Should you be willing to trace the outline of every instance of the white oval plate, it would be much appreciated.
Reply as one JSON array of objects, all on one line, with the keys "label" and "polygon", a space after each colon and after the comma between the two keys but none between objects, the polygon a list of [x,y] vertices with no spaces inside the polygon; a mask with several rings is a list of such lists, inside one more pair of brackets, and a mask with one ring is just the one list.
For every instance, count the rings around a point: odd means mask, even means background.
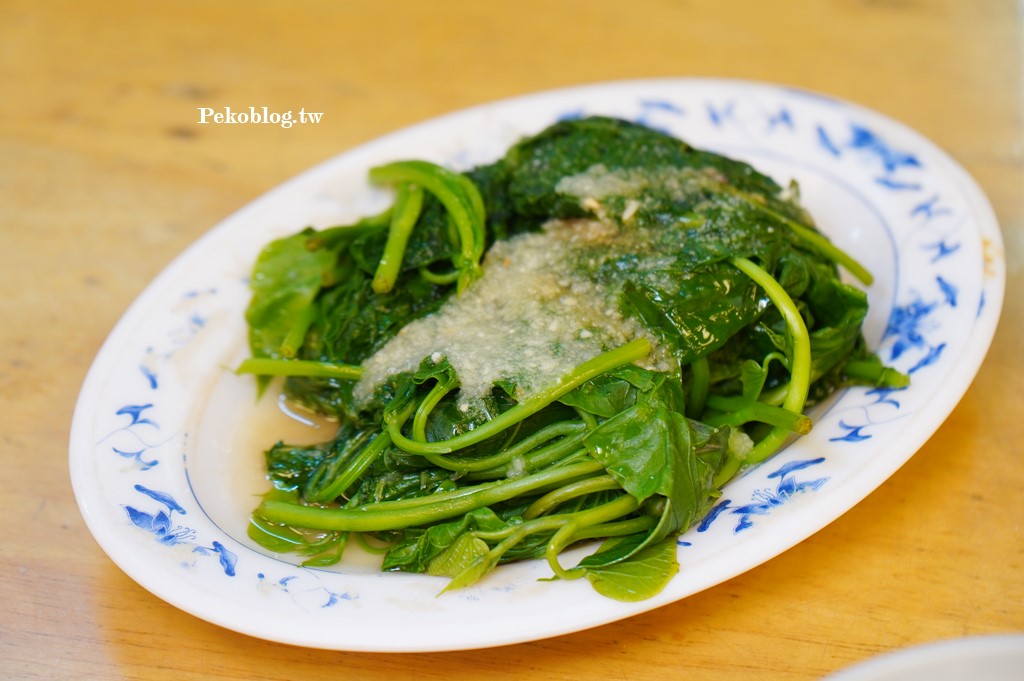
[{"label": "white oval plate", "polygon": [[1024,672],[1024,633],[974,636],[922,644],[880,655],[830,675],[822,681],[961,681],[968,679],[975,681],[1020,681]]},{"label": "white oval plate", "polygon": [[[143,293],[118,324],[94,361],[78,401],[70,441],[70,471],[82,514],[99,544],[126,573],[157,596],[200,618],[256,637],[317,648],[388,652],[468,649],[540,639],[612,622],[686,597],[754,567],[820,530],[880,485],[930,437],[959,401],[979,367],[996,327],[1005,283],[1001,236],[990,206],[971,178],[941,150],[911,130],[870,110],[803,91],[748,82],[686,79],[613,83],[542,93],[461,111],[396,133],[333,158],[279,187],[224,221],[175,260]],[[912,375],[912,386],[902,391],[851,389],[817,411],[815,431],[726,487],[721,501],[702,523],[679,538],[680,573],[658,597],[627,605],[597,595],[586,581],[540,582],[550,573],[542,560],[501,567],[477,586],[437,597],[445,581],[426,576],[378,572],[373,558],[354,554],[332,570],[299,568],[291,557],[269,556],[245,535],[247,515],[266,486],[261,451],[281,436],[328,439],[325,432],[293,434],[295,422],[282,415],[272,399],[256,404],[251,380],[228,371],[244,356],[248,269],[264,243],[310,225],[324,228],[380,210],[390,198],[366,183],[369,167],[399,158],[426,158],[460,169],[494,160],[519,138],[562,118],[589,114],[615,115],[670,131],[696,145],[748,161],[783,182],[799,181],[803,201],[826,234],[874,271],[865,336],[886,362]]]}]

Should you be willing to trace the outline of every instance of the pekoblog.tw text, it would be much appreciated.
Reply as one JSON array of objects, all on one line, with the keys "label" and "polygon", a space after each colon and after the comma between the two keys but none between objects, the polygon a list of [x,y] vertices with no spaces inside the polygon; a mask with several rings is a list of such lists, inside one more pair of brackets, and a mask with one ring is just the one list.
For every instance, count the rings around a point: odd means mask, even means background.
[{"label": "pekoblog.tw text", "polygon": [[277,125],[283,128],[290,128],[296,124],[318,124],[323,120],[324,112],[309,112],[303,108],[296,112],[289,110],[285,112],[270,111],[266,106],[258,108],[251,105],[248,110],[234,111],[227,106],[218,111],[210,107],[196,107],[199,114],[198,124],[225,124],[229,125],[248,124],[266,124]]}]

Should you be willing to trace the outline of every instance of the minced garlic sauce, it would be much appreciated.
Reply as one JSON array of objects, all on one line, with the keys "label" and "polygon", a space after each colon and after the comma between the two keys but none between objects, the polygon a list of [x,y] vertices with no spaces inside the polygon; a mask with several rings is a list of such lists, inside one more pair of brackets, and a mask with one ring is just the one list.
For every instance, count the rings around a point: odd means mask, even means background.
[{"label": "minced garlic sauce", "polygon": [[653,192],[677,199],[687,198],[705,189],[720,186],[725,178],[713,167],[698,168],[667,166],[652,168],[642,168],[608,169],[604,164],[595,164],[582,173],[562,178],[556,186],[556,192],[577,197],[585,207],[591,202],[599,202],[608,197],[628,198],[626,211],[620,218],[625,223],[630,222],[631,212],[640,207],[644,196]]},{"label": "minced garlic sauce", "polygon": [[[407,325],[387,344],[363,364],[364,374],[355,387],[356,402],[365,402],[388,376],[417,369],[426,357],[437,363],[446,357],[461,381],[461,396],[470,400],[487,395],[498,381],[507,380],[518,386],[518,399],[556,384],[561,377],[583,362],[640,336],[648,337],[654,349],[643,366],[667,372],[676,366],[668,350],[638,321],[620,313],[618,298],[624,277],[635,276],[670,292],[675,283],[661,280],[661,266],[674,259],[674,254],[651,252],[656,239],[648,229],[631,223],[653,190],[674,198],[683,198],[722,183],[722,176],[713,168],[610,169],[598,163],[582,173],[561,179],[555,191],[575,197],[596,219],[552,220],[539,232],[522,234],[492,246],[483,263],[484,275],[460,295],[451,297],[437,312]],[[599,264],[624,254],[643,254],[624,272],[604,278],[604,285],[591,275]],[[609,215],[604,204],[611,196],[625,199],[621,214]]]},{"label": "minced garlic sauce", "polygon": [[446,357],[461,381],[461,398],[472,399],[487,396],[497,381],[510,380],[518,386],[517,400],[556,384],[561,377],[583,362],[640,336],[648,337],[656,348],[646,362],[647,367],[666,371],[672,365],[665,351],[659,348],[655,338],[637,321],[623,316],[618,307],[617,292],[585,276],[578,264],[588,254],[614,243],[622,228],[606,220],[550,221],[541,231],[523,234],[493,245],[483,262],[483,275],[460,295],[451,297],[437,312],[407,325],[389,343],[363,363],[363,376],[354,388],[356,401],[367,401],[387,376],[417,369],[426,357],[438,362]]}]

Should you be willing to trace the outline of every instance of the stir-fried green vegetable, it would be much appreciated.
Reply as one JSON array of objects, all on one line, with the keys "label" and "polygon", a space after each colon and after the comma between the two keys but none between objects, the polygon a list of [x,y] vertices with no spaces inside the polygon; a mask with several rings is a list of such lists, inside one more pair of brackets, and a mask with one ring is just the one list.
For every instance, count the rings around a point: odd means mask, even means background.
[{"label": "stir-fried green vegetable", "polygon": [[[803,410],[848,383],[903,386],[907,378],[883,366],[866,348],[860,330],[868,308],[864,292],[839,280],[840,266],[868,284],[869,273],[823,236],[797,202],[795,186],[785,190],[751,166],[691,147],[666,134],[624,121],[597,117],[561,122],[514,146],[500,161],[459,174],[420,160],[394,163],[371,170],[370,180],[396,190],[392,209],[350,226],[305,231],[269,244],[255,265],[248,319],[252,357],[238,369],[261,379],[284,375],[287,398],[339,423],[335,439],[315,446],[275,445],[264,455],[274,489],[253,513],[249,536],[272,551],[302,553],[310,566],[336,563],[352,537],[384,553],[383,568],[449,576],[449,589],[473,584],[501,562],[544,557],[558,579],[587,578],[599,592],[625,601],[646,598],[661,590],[676,571],[675,537],[706,514],[724,484],[743,468],[765,460],[812,425]],[[596,551],[573,567],[560,564],[562,550],[589,539],[602,541]]]}]

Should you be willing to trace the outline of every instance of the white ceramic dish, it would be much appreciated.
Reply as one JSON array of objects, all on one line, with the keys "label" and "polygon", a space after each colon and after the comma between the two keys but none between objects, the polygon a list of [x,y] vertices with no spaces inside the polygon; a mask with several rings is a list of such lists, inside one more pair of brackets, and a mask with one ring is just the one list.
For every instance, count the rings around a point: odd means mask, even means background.
[{"label": "white ceramic dish", "polygon": [[877,656],[829,676],[825,681],[965,681],[1020,681],[1024,676],[1024,634],[1007,634],[1001,635],[975,636],[923,644]]},{"label": "white ceramic dish", "polygon": [[[82,514],[99,544],[126,573],[157,596],[201,618],[253,636],[310,647],[368,651],[427,651],[478,648],[539,639],[609,623],[683,598],[761,564],[825,526],[881,484],[931,436],[960,399],[978,369],[995,329],[1003,295],[1004,267],[1000,234],[989,204],[970,177],[943,152],[911,130],[872,111],[829,98],[778,86],[719,80],[658,80],[605,84],[544,93],[474,108],[406,129],[331,159],[267,194],[220,224],[174,261],[144,292],[114,329],[85,380],[74,418],[70,446],[70,471]],[[297,433],[272,400],[255,401],[251,379],[228,372],[245,354],[246,277],[255,255],[268,240],[311,225],[325,227],[377,211],[390,199],[365,181],[370,166],[401,158],[427,158],[461,169],[497,158],[519,137],[539,130],[560,117],[598,113],[647,122],[704,147],[748,161],[783,182],[796,178],[805,204],[825,232],[874,272],[865,336],[887,362],[912,375],[912,387],[903,391],[848,389],[817,413],[815,430],[770,461],[729,484],[716,510],[679,540],[680,573],[659,597],[632,605],[597,596],[586,582],[538,582],[549,573],[543,561],[504,566],[474,587],[437,597],[444,582],[426,576],[378,573],[372,558],[356,556],[333,570],[306,569],[257,549],[245,536],[246,518],[264,487],[261,450],[281,436],[328,439],[319,432]]]}]

